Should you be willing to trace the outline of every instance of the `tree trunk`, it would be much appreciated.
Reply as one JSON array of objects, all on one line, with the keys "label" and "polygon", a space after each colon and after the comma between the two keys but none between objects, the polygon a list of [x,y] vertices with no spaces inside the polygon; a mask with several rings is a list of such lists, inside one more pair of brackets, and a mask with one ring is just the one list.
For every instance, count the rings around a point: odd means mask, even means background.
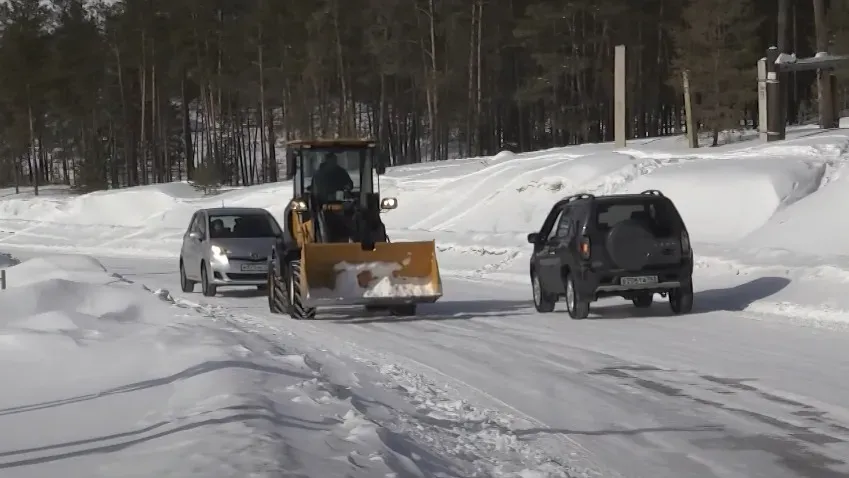
[{"label": "tree trunk", "polygon": [[32,106],[31,89],[30,85],[28,83],[26,87],[27,95],[27,104],[29,124],[30,156],[31,174],[33,180],[34,193],[37,197],[39,194],[39,172],[38,161],[35,149],[35,139],[34,118]]},{"label": "tree trunk", "polygon": [[[830,78],[830,72],[822,70],[817,70],[817,79],[819,122],[821,128],[833,128],[837,126],[835,120],[833,96]],[[816,49],[818,54],[828,52],[828,31],[827,14],[824,0],[813,0],[816,35]]]}]

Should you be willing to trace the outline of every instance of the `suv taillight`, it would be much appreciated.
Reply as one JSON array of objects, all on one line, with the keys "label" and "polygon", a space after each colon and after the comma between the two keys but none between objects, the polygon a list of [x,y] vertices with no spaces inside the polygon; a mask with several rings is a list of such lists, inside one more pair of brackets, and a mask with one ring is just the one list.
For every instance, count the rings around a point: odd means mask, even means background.
[{"label": "suv taillight", "polygon": [[686,255],[690,253],[690,241],[688,233],[684,230],[681,234],[681,243],[682,253]]},{"label": "suv taillight", "polygon": [[591,250],[590,239],[587,237],[582,237],[579,243],[579,251],[582,259],[587,260],[591,257]]}]

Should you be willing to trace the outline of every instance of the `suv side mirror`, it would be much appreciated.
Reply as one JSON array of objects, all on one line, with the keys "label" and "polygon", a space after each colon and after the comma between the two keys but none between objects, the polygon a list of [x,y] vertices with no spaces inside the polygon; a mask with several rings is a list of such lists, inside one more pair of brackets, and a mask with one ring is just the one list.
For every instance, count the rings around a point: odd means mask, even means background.
[{"label": "suv side mirror", "polygon": [[528,234],[527,239],[528,243],[532,244],[536,244],[538,241],[539,237],[539,233],[534,232],[536,233],[532,233]]},{"label": "suv side mirror", "polygon": [[193,231],[189,233],[188,237],[194,240],[200,241],[204,240],[203,239],[202,235],[199,232]]},{"label": "suv side mirror", "polygon": [[295,150],[288,150],[286,157],[286,164],[287,178],[292,179],[296,173],[297,167],[297,156]]}]

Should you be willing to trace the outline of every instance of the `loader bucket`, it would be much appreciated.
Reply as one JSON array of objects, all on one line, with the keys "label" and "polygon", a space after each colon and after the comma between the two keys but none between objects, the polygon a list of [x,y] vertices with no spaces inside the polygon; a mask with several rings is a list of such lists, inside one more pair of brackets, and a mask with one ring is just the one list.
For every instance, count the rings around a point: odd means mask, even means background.
[{"label": "loader bucket", "polygon": [[437,263],[434,241],[377,243],[373,251],[362,250],[360,243],[321,243],[305,244],[301,251],[301,284],[305,305],[312,307],[322,305],[396,305],[427,302],[434,302],[442,296],[442,285]]}]

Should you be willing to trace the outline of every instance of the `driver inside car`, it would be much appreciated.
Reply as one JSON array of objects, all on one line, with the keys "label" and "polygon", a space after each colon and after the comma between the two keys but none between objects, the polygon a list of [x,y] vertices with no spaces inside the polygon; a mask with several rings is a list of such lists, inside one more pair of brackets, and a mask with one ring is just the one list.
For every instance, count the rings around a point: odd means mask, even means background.
[{"label": "driver inside car", "polygon": [[338,164],[338,159],[335,153],[328,153],[316,172],[312,181],[312,190],[316,196],[323,200],[333,200],[338,191],[350,191],[353,187],[353,182],[346,169]]}]

